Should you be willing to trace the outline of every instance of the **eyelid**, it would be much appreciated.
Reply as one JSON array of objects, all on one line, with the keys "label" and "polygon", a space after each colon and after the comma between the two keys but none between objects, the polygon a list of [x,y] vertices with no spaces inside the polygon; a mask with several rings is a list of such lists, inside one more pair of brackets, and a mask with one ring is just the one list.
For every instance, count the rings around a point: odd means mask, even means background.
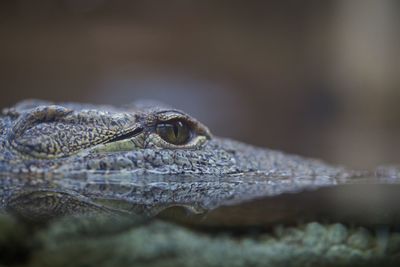
[{"label": "eyelid", "polygon": [[190,124],[191,124],[191,119],[186,115],[182,113],[167,111],[166,111],[164,112],[157,113],[157,117],[158,123],[174,121],[175,120],[179,120],[184,121]]},{"label": "eyelid", "polygon": [[[149,138],[150,140],[154,138],[157,139],[156,143],[158,143],[157,147],[160,146],[163,148],[170,149],[176,149],[185,148],[192,149],[199,148],[207,141],[207,137],[195,134],[190,140],[188,143],[181,145],[176,145],[168,142],[162,139],[158,134],[154,133],[152,133],[153,138]],[[154,146],[154,142],[150,142],[145,145],[146,149]]]}]

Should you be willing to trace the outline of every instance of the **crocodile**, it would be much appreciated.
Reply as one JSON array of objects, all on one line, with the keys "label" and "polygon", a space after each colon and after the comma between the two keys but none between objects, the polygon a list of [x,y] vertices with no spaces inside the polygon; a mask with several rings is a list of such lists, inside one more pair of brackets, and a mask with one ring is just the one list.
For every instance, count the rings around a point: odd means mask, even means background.
[{"label": "crocodile", "polygon": [[[349,229],[355,224],[365,230],[378,225],[388,225],[386,234],[374,236],[377,246],[358,249],[358,253],[372,256],[375,252],[385,259],[388,240],[396,240],[400,238],[396,230],[400,216],[399,208],[394,204],[398,199],[400,173],[397,167],[380,167],[372,171],[358,171],[328,164],[320,160],[307,158],[265,148],[259,148],[230,139],[213,136],[206,126],[186,113],[157,102],[141,101],[122,106],[100,105],[66,102],[58,103],[41,100],[26,100],[4,110],[0,119],[0,209],[23,219],[44,220],[57,217],[93,214],[104,214],[122,216],[137,215],[171,221],[196,232],[238,231],[246,236],[249,228],[264,232],[278,225],[289,225],[297,229],[315,226],[315,222],[330,224],[322,227],[333,227],[331,223],[339,223],[343,229]],[[355,249],[346,238],[339,241],[340,253],[344,258],[353,256]],[[303,245],[299,240],[292,240],[293,246],[288,248],[289,254]],[[400,248],[390,252],[399,259]],[[327,264],[318,260],[314,265]],[[374,195],[382,198],[378,202]],[[288,256],[286,261],[294,260]]]}]

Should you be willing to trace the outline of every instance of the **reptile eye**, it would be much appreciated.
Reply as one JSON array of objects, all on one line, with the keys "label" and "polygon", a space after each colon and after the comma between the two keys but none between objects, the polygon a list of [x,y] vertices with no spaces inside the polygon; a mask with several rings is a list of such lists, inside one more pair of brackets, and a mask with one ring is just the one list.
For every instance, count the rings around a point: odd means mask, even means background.
[{"label": "reptile eye", "polygon": [[191,137],[192,133],[191,134],[191,129],[188,124],[180,120],[173,120],[175,121],[170,121],[164,122],[157,124],[156,129],[157,134],[164,140],[169,143],[176,145],[182,145],[188,142]]}]

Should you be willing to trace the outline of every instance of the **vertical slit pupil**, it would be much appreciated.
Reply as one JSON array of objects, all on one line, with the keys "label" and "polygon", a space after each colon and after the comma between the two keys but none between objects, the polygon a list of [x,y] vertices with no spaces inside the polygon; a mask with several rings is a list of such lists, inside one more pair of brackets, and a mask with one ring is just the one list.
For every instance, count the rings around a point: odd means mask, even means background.
[{"label": "vertical slit pupil", "polygon": [[173,123],[173,128],[175,136],[176,137],[178,137],[179,129],[181,126],[182,128],[182,123],[178,121],[178,122]]}]

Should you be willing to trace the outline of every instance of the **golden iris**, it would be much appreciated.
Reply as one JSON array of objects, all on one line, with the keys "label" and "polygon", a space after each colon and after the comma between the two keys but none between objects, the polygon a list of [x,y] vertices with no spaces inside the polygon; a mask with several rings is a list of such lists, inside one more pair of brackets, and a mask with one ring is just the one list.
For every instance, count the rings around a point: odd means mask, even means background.
[{"label": "golden iris", "polygon": [[179,120],[176,120],[172,121],[162,122],[158,124],[157,123],[156,130],[157,134],[164,140],[169,143],[176,145],[182,145],[188,142],[191,136],[191,130],[189,126],[184,122]]}]

